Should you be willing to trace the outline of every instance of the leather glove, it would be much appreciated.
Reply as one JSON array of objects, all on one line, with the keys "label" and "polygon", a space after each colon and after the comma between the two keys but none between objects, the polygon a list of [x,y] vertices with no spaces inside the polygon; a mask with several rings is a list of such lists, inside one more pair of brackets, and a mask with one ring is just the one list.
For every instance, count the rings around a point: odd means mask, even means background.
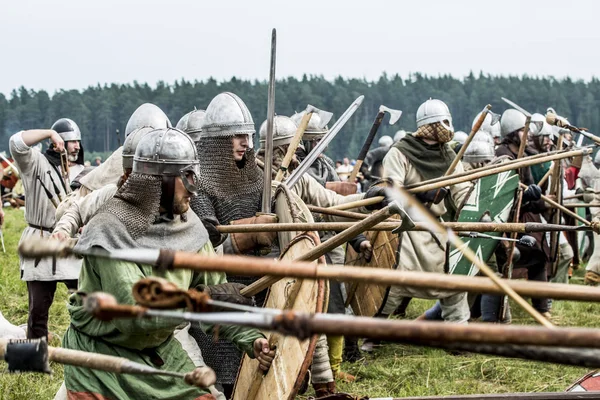
[{"label": "leather glove", "polygon": [[205,219],[200,219],[208,233],[211,244],[215,248],[224,242],[227,238],[227,234],[222,234],[217,230],[216,226],[212,221]]},{"label": "leather glove", "polygon": [[536,184],[532,184],[528,186],[528,187],[523,193],[522,201],[525,202],[535,201],[540,200],[542,193],[542,189]]},{"label": "leather glove", "polygon": [[384,200],[379,203],[374,204],[365,206],[365,208],[372,211],[374,210],[378,210],[385,207],[393,201],[392,195],[390,190],[386,187],[376,186],[371,186],[367,191],[365,195],[364,199],[367,199],[380,196],[384,196]]},{"label": "leather glove", "polygon": [[[209,295],[212,300],[220,301],[243,305],[254,306],[254,299],[251,297],[246,297],[241,294],[241,290],[247,286],[239,283],[222,283],[224,284],[210,285],[199,285],[197,289]],[[212,311],[231,311],[229,310],[221,309],[218,307],[211,306]]]},{"label": "leather glove", "polygon": [[[277,232],[253,232],[251,233],[236,233],[230,234],[232,246],[234,250],[237,254],[244,254],[257,249],[261,255],[268,255],[271,251],[271,247],[277,236]],[[260,214],[250,218],[248,218],[237,220],[231,222],[232,225],[249,224],[262,224],[277,223],[278,219],[276,215],[272,214]]]},{"label": "leather glove", "polygon": [[445,199],[449,192],[447,188],[440,188],[438,189],[434,189],[424,192],[416,193],[416,197],[421,203],[426,204],[430,203],[434,204],[438,204]]}]

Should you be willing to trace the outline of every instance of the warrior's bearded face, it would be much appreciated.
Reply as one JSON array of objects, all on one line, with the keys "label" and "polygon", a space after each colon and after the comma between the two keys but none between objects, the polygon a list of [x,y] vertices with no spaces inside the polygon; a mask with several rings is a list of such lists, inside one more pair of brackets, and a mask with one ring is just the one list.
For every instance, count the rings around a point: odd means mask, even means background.
[{"label": "warrior's bearded face", "polygon": [[245,134],[241,135],[237,135],[232,138],[233,156],[236,162],[242,161],[247,150],[249,146],[249,136]]},{"label": "warrior's bearded face", "polygon": [[[179,215],[183,214],[187,212],[190,206],[190,199],[192,195],[186,188],[183,183],[182,178],[178,177],[175,180],[175,184],[173,204],[173,215]],[[190,184],[193,184],[193,179],[189,176]]]},{"label": "warrior's bearded face", "polygon": [[80,149],[80,141],[75,140],[73,141],[68,141],[64,144],[66,144],[66,149],[68,157],[69,162],[75,162],[77,161]]}]

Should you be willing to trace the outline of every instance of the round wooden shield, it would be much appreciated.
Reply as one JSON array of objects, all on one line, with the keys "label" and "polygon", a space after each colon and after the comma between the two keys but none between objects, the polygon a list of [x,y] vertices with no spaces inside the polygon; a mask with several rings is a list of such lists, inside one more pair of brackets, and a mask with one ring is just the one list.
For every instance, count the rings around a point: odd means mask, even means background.
[{"label": "round wooden shield", "polygon": [[[373,249],[373,254],[370,261],[366,262],[363,256],[355,252],[352,246],[347,245],[346,252],[345,265],[373,268],[394,269],[397,262],[397,253],[399,245],[399,236],[388,231],[369,231],[364,234],[371,242]],[[347,295],[346,306],[351,306],[355,315],[371,317],[375,315],[383,305],[387,292],[389,286],[383,285],[349,282],[345,283]]]},{"label": "round wooden shield", "polygon": [[[276,399],[294,399],[311,364],[317,337],[301,341],[294,337],[281,335],[277,333],[264,332],[272,346],[277,348],[276,356],[269,371],[266,375],[259,369],[257,361],[244,356],[238,375],[233,396],[233,400]],[[265,302],[265,308],[288,309],[300,312],[318,313],[324,311],[325,282],[292,278],[284,278],[271,286]],[[288,190],[281,189],[276,192],[275,212],[278,216],[280,222],[313,222],[311,213],[300,198]],[[292,260],[307,252],[320,243],[318,234],[314,232],[281,232],[278,236],[281,253],[280,259]]]}]

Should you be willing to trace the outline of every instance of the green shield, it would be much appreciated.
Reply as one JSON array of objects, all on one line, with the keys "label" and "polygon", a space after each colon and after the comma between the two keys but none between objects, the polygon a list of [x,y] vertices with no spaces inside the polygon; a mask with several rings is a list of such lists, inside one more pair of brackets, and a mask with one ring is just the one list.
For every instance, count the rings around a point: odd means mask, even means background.
[{"label": "green shield", "polygon": [[[502,173],[481,178],[475,184],[470,194],[459,211],[457,222],[480,222],[484,221],[502,223],[508,222],[519,181],[519,177],[515,171],[508,171]],[[475,276],[479,270],[476,266],[464,257],[462,252],[451,245],[449,259],[449,274]],[[474,238],[463,238],[463,242],[475,253],[480,260],[487,262],[495,250],[498,241],[492,239]],[[494,236],[502,236],[501,232],[487,233]]]}]

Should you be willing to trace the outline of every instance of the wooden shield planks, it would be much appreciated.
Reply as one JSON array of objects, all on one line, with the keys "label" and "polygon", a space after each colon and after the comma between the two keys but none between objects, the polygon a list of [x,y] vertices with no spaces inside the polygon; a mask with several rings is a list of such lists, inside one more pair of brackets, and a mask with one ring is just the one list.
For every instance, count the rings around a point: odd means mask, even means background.
[{"label": "wooden shield planks", "polygon": [[[393,269],[396,265],[399,242],[399,236],[390,232],[378,231],[369,231],[364,234],[371,242],[373,249],[373,255],[369,263],[366,262],[363,256],[357,254],[351,246],[346,245],[346,254],[345,265],[354,266],[361,266],[373,268]],[[371,317],[377,313],[383,304],[389,286],[348,282],[345,284],[347,295],[347,300],[346,304],[351,306],[355,315]]]},{"label": "wooden shield planks", "polygon": [[[316,336],[309,340],[300,341],[294,337],[264,332],[272,346],[276,346],[277,354],[269,371],[265,376],[261,371],[256,360],[250,359],[247,355],[243,358],[233,395],[233,400],[294,399],[311,362],[316,342]],[[325,285],[323,281],[306,280],[291,278],[285,278],[271,286],[265,302],[265,307],[315,313],[323,311],[324,303]],[[301,199],[291,192],[283,190],[276,193],[275,213],[279,216],[279,222],[314,222],[311,214]],[[282,232],[278,235],[282,259],[293,260],[318,245],[318,234],[309,235],[301,232]]]}]

